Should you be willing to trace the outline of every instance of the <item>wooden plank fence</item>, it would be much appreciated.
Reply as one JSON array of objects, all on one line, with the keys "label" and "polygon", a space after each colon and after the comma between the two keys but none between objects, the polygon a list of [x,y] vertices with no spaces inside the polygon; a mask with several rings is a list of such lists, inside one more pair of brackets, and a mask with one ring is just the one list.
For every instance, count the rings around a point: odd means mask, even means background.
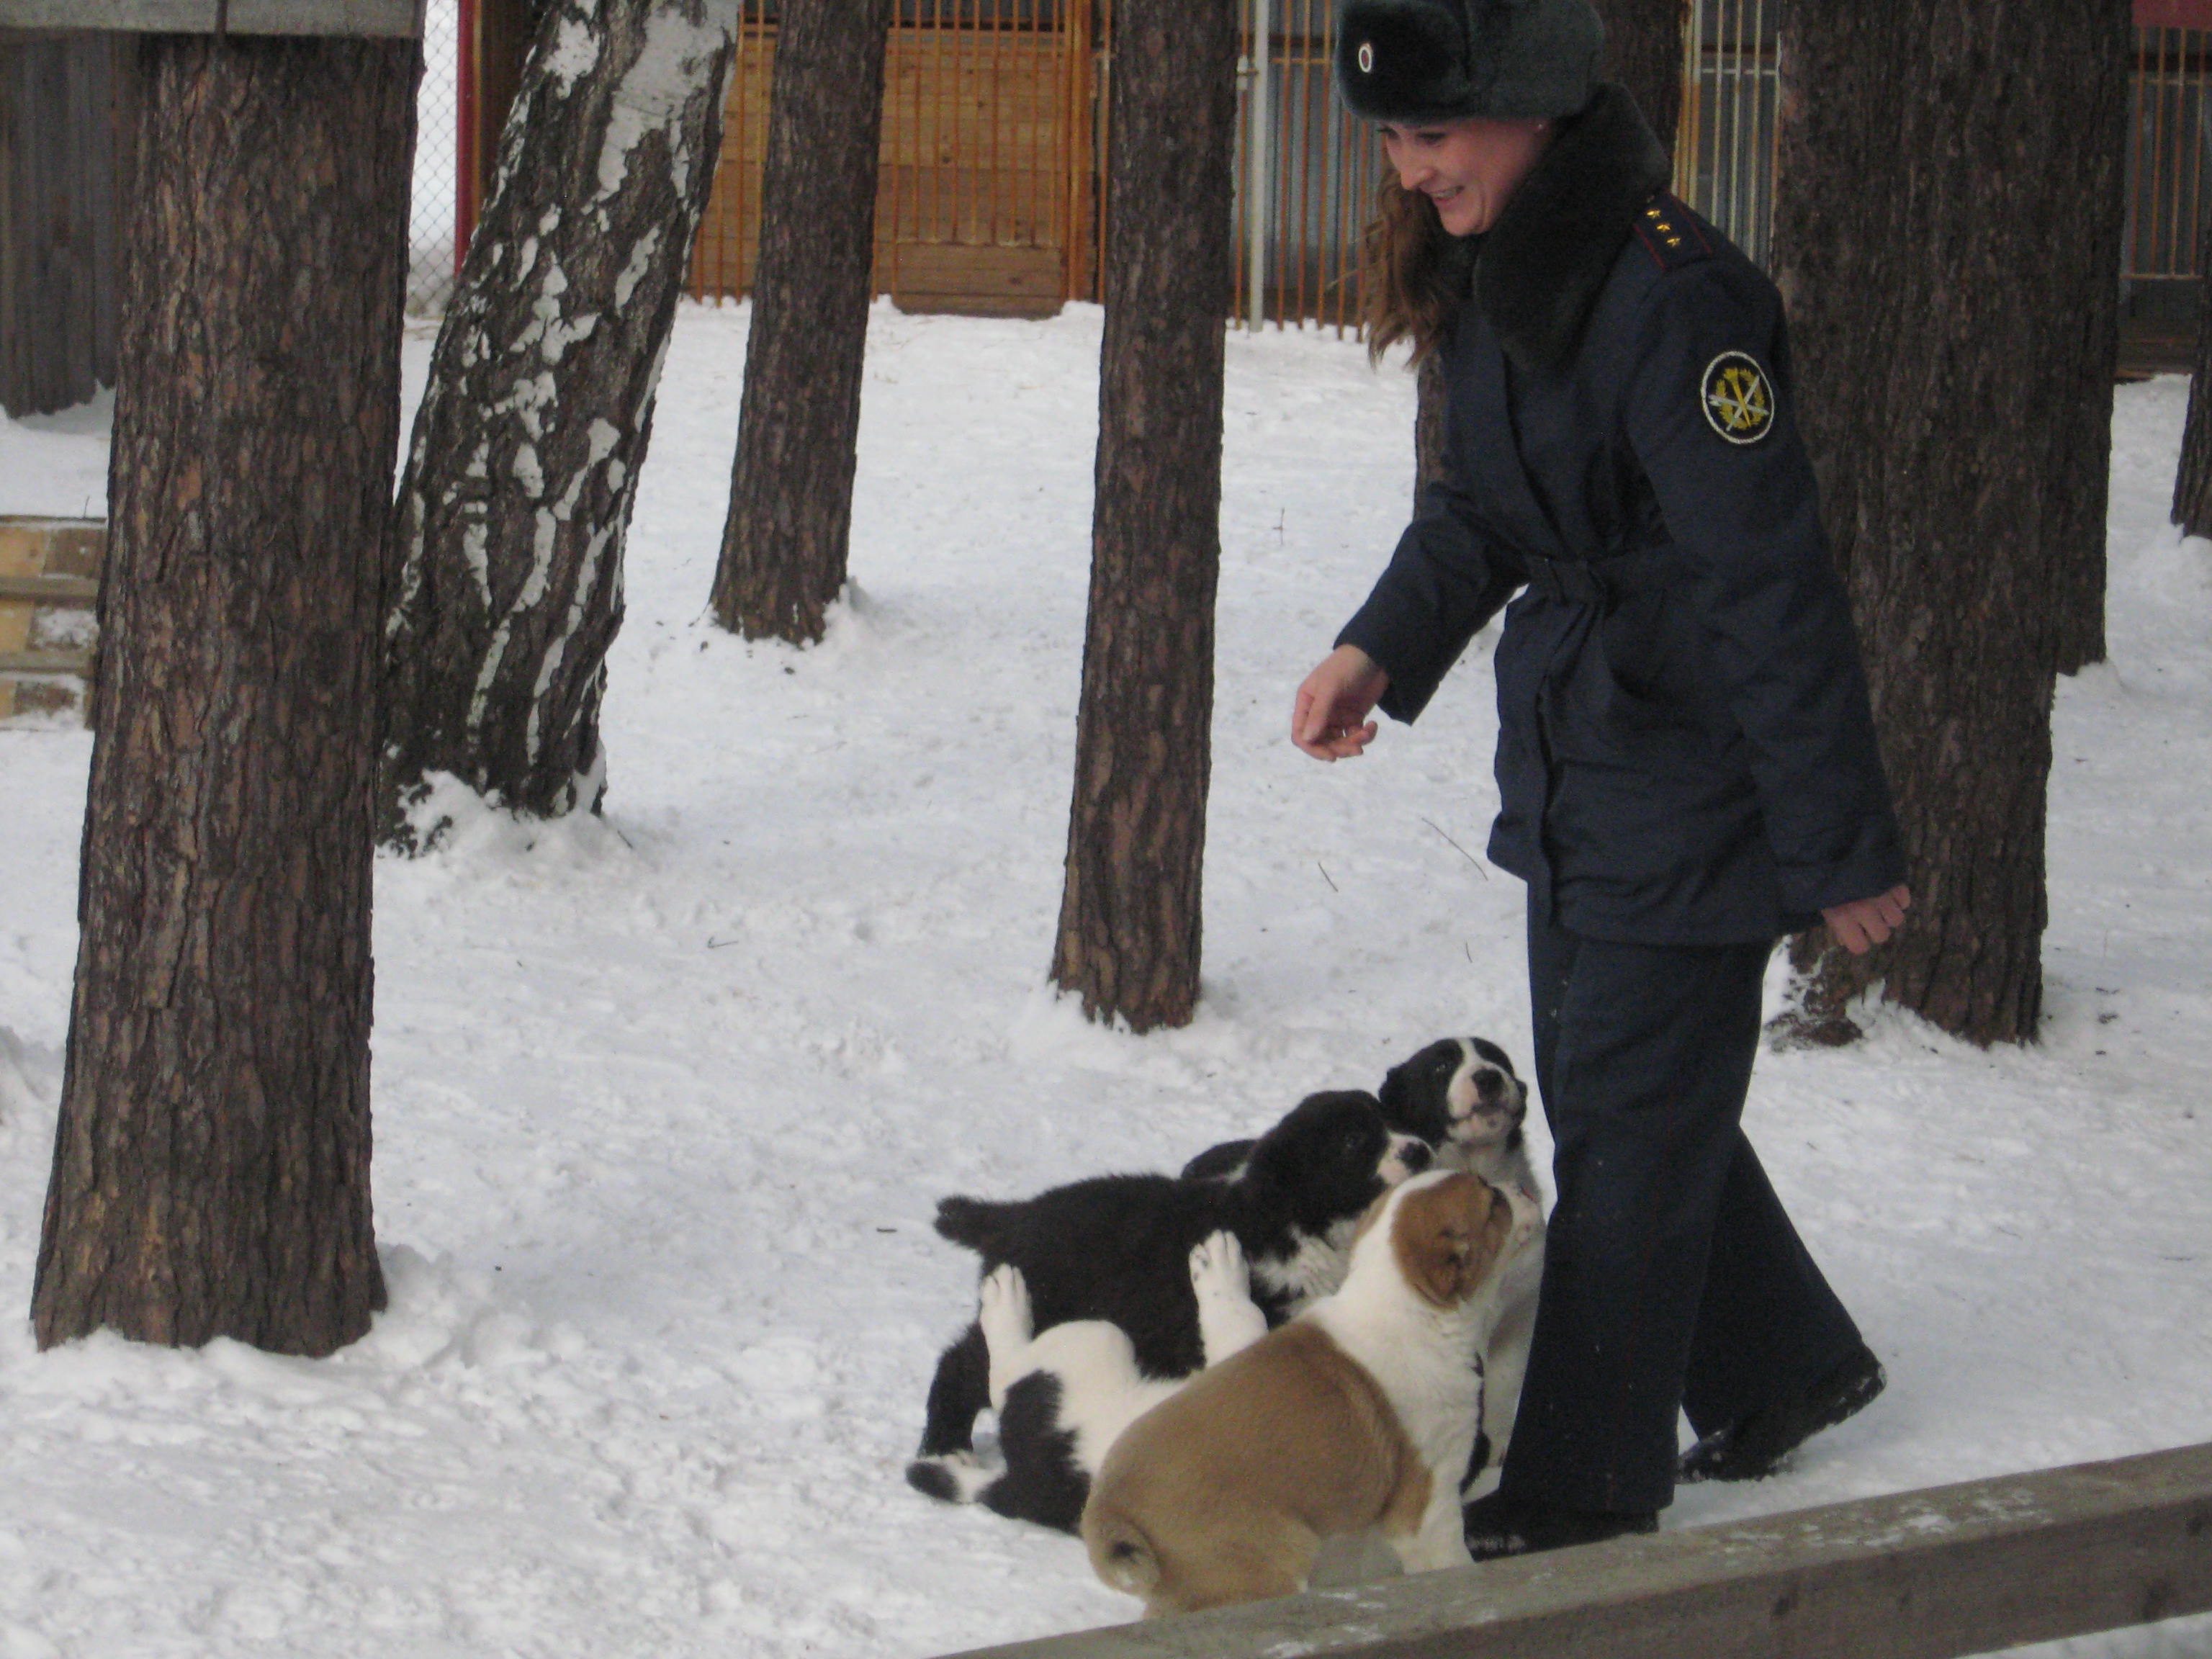
[{"label": "wooden plank fence", "polygon": [[954,1659],[1948,1659],[2212,1610],[2212,1443],[2112,1461],[1981,1480],[1678,1531],[1194,1614],[970,1651]]},{"label": "wooden plank fence", "polygon": [[0,722],[21,715],[48,715],[76,710],[89,719],[90,684],[95,661],[95,613],[106,527],[100,520],[0,517]]}]

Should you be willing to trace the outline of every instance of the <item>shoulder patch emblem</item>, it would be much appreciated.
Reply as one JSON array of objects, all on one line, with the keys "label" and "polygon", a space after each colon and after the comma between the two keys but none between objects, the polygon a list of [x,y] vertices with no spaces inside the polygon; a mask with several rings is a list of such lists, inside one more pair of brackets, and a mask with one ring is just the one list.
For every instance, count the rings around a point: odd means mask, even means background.
[{"label": "shoulder patch emblem", "polygon": [[1722,438],[1736,445],[1748,445],[1764,439],[1771,429],[1775,416],[1774,392],[1765,372],[1753,358],[1742,351],[1727,351],[1712,359],[1701,379],[1700,403],[1706,421]]}]

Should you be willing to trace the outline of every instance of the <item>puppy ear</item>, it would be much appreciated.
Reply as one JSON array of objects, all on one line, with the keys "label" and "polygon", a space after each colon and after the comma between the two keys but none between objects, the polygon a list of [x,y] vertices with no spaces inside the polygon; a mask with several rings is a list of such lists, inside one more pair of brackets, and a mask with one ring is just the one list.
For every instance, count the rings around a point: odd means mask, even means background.
[{"label": "puppy ear", "polygon": [[1409,1086],[1407,1077],[1409,1064],[1402,1063],[1389,1069],[1377,1091],[1377,1100],[1387,1121],[1395,1126],[1408,1106],[1407,1097]]}]

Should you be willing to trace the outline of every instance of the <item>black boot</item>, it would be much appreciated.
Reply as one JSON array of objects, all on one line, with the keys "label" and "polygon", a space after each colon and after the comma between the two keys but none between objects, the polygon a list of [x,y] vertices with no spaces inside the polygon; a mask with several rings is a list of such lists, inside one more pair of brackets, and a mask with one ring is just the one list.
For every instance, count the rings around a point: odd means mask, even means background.
[{"label": "black boot", "polygon": [[1877,1358],[1862,1344],[1799,1394],[1759,1409],[1700,1438],[1679,1461],[1678,1480],[1690,1482],[1710,1480],[1735,1481],[1763,1479],[1774,1472],[1786,1456],[1815,1432],[1843,1422],[1864,1407],[1883,1390],[1887,1378]]},{"label": "black boot", "polygon": [[1623,1534],[1652,1533],[1658,1528],[1656,1511],[1625,1512],[1579,1510],[1494,1492],[1464,1506],[1465,1541],[1474,1559],[1480,1561],[1595,1542]]}]

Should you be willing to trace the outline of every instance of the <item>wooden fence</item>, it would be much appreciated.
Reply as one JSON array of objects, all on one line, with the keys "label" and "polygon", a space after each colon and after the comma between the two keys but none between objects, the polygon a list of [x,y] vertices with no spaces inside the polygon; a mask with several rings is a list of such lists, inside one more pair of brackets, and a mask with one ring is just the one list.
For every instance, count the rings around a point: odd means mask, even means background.
[{"label": "wooden fence", "polygon": [[0,516],[0,723],[21,715],[49,716],[74,711],[88,720],[96,643],[96,605],[106,544],[105,521]]},{"label": "wooden fence", "polygon": [[128,167],[129,58],[109,37],[82,33],[35,33],[0,29],[0,409],[15,416],[54,412],[82,402],[114,378],[119,247],[117,206]]},{"label": "wooden fence", "polygon": [[2212,1443],[2128,1458],[1942,1487],[1649,1536],[1231,1608],[971,1651],[956,1659],[1954,1659],[2033,1642],[2122,1628],[2212,1609]]},{"label": "wooden fence", "polygon": [[[875,288],[914,309],[1006,315],[1050,315],[1068,298],[1095,298],[1104,68],[1093,36],[1109,0],[906,0],[888,44],[876,232]],[[760,194],[777,24],[750,5],[741,27],[715,189],[694,246],[689,289],[696,298],[741,296],[749,288],[759,240]]]}]

